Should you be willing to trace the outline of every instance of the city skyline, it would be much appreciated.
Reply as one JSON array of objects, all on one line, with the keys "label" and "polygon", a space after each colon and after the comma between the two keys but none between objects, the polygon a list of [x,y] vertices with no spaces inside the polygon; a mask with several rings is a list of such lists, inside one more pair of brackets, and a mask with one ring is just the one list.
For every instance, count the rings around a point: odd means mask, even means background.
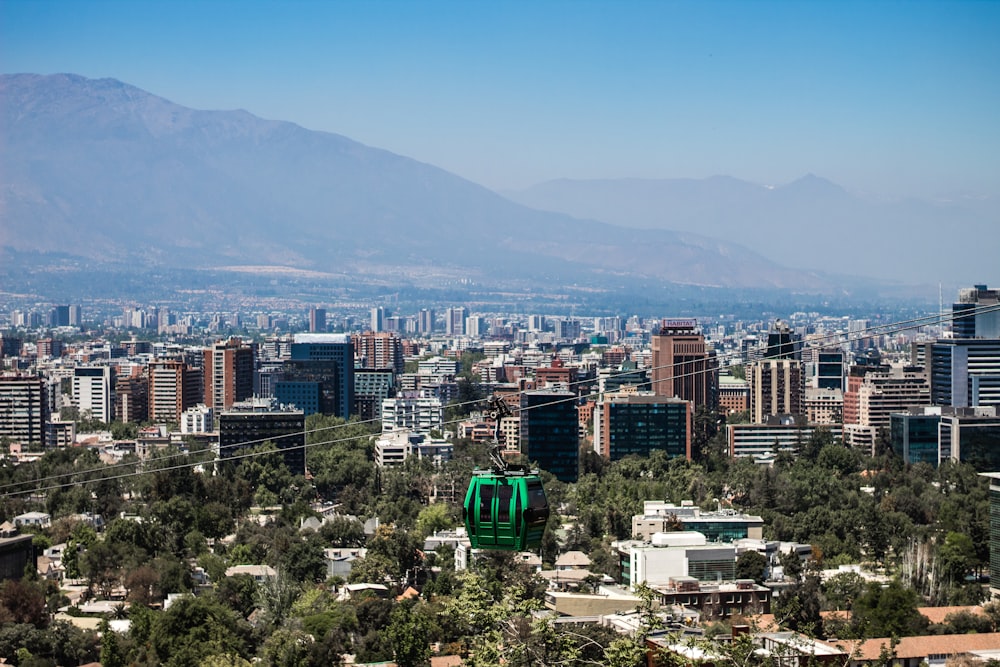
[{"label": "city skyline", "polygon": [[722,173],[765,185],[782,185],[810,172],[829,178],[854,191],[884,196],[998,195],[1000,133],[991,119],[1000,97],[1000,79],[993,74],[1000,50],[994,37],[1000,24],[1000,6],[989,3],[585,3],[547,2],[530,5],[473,5],[452,2],[410,3],[74,3],[69,2],[6,3],[0,11],[0,61],[4,72],[68,73],[121,79],[198,110],[245,108],[253,114],[339,134],[438,166],[493,189],[517,189],[554,178],[703,178]]}]

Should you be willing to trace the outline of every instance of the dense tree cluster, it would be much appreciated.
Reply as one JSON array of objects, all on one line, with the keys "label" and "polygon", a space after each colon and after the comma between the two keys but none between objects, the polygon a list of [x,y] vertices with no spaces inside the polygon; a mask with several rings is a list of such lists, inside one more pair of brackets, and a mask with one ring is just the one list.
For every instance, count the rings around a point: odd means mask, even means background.
[{"label": "dense tree cluster", "polygon": [[[143,463],[140,475],[134,466],[109,469],[85,448],[50,451],[35,464],[0,465],[0,484],[11,491],[47,485],[45,505],[55,522],[38,537],[39,545],[65,543],[66,575],[85,579],[92,597],[124,592],[132,625],[128,635],[97,636],[50,619],[62,600],[51,586],[29,579],[0,586],[0,656],[15,664],[79,664],[99,657],[105,665],[335,664],[341,654],[355,654],[358,661],[394,660],[401,665],[427,665],[431,643],[466,657],[470,664],[636,664],[641,658],[641,637],[625,639],[599,629],[567,629],[533,613],[542,608],[543,581],[506,554],[490,554],[468,572],[455,573],[452,549],[423,552],[424,537],[460,524],[462,498],[472,468],[485,462],[484,446],[456,442],[455,459],[439,469],[413,458],[397,469],[375,468],[369,425],[316,415],[308,419],[307,478],[290,474],[278,450],[266,443],[216,470],[209,452],[167,450]],[[819,636],[866,637],[994,628],[999,617],[956,616],[934,627],[915,611],[918,605],[977,603],[983,594],[978,578],[988,562],[988,486],[971,467],[959,464],[905,466],[890,455],[866,458],[821,432],[802,444],[797,456],[781,455],[772,468],[724,457],[719,420],[709,412],[697,417],[698,460],[671,459],[661,453],[609,462],[585,453],[578,483],[568,486],[546,476],[546,489],[553,512],[540,554],[548,567],[566,550],[588,552],[594,573],[618,576],[618,560],[610,542],[631,537],[631,519],[645,500],[692,501],[705,508],[730,507],[764,517],[766,538],[813,544],[814,562],[804,570],[794,558],[785,565],[792,582],[775,603],[775,617],[786,627]],[[386,584],[391,595],[337,596],[327,575],[325,548],[366,546],[368,555],[355,562],[350,581]],[[820,582],[817,568],[862,562],[892,577],[889,586],[872,586],[850,571]],[[768,563],[752,552],[737,561],[738,576],[764,581]],[[27,494],[10,492],[0,500],[0,515],[5,520],[32,507]],[[225,576],[228,566],[269,565],[277,574],[261,584],[245,575]],[[336,504],[338,510],[317,529],[302,528],[317,501]],[[84,511],[103,516],[107,527],[99,532],[74,517]],[[822,610],[850,610],[851,615],[822,622]],[[207,573],[211,586],[198,586],[193,565]],[[363,521],[378,517],[379,529],[366,536]],[[168,594],[181,594],[166,611],[161,604]]]}]

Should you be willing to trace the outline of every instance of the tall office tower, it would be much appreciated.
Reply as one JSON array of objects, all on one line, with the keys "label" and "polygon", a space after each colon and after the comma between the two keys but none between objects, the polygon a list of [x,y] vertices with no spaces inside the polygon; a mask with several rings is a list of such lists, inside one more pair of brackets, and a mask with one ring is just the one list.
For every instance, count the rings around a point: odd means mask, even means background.
[{"label": "tall office tower", "polygon": [[904,412],[911,407],[931,404],[931,391],[926,375],[918,369],[901,366],[880,365],[876,366],[852,366],[848,378],[848,387],[844,395],[844,425],[855,424],[873,429],[890,428],[890,414]]},{"label": "tall office tower", "polygon": [[115,382],[113,368],[107,365],[99,367],[80,367],[74,368],[72,383],[73,404],[78,410],[81,418],[88,418],[109,424],[114,418],[114,403],[112,390]]},{"label": "tall office tower", "polygon": [[156,360],[149,364],[149,417],[153,420],[179,423],[181,415],[185,410],[198,404],[202,398],[202,369],[193,368],[186,363],[178,360]]},{"label": "tall office tower", "polygon": [[50,312],[49,317],[49,325],[55,327],[62,327],[69,326],[70,322],[69,315],[69,306],[67,305],[55,306]]},{"label": "tall office tower", "polygon": [[576,482],[578,478],[579,454],[579,419],[576,404],[576,395],[570,392],[554,391],[531,391],[520,394],[520,431],[521,452],[529,460],[564,482]]},{"label": "tall office tower", "polygon": [[464,307],[454,307],[446,310],[446,334],[451,335],[465,335],[465,321],[468,315],[468,309]]},{"label": "tall office tower", "polygon": [[980,475],[989,479],[989,514],[990,518],[989,531],[989,558],[990,592],[991,599],[1000,596],[1000,472],[979,473]]},{"label": "tall office tower", "polygon": [[272,317],[268,314],[258,314],[256,317],[256,322],[257,328],[261,331],[270,331],[272,328]]},{"label": "tall office tower", "polygon": [[704,336],[696,331],[696,321],[689,319],[663,320],[659,332],[651,337],[652,357],[651,379],[654,393],[660,396],[674,396],[681,399],[691,401],[696,409],[701,406],[714,410],[717,404],[718,366],[714,350],[707,349]]},{"label": "tall office tower", "polygon": [[609,394],[596,404],[594,412],[594,449],[605,458],[614,461],[632,454],[647,456],[654,451],[662,450],[672,457],[691,457],[692,408],[690,402],[674,398],[661,397],[650,393],[639,393]]},{"label": "tall office tower", "polygon": [[401,333],[405,331],[405,318],[400,316],[389,316],[385,318],[385,331],[397,333]]},{"label": "tall office tower", "polygon": [[421,309],[417,317],[417,332],[421,334],[430,334],[434,331],[435,314],[432,309]]},{"label": "tall office tower", "polygon": [[44,447],[46,426],[50,418],[50,405],[47,384],[44,378],[36,375],[16,374],[2,374],[0,378],[0,439],[7,438],[12,442],[34,447]]},{"label": "tall office tower", "polygon": [[814,361],[813,366],[816,374],[813,386],[820,389],[835,389],[843,392],[844,388],[845,362],[843,350],[835,349],[813,349],[813,355]]},{"label": "tall office tower", "polygon": [[274,382],[274,397],[283,405],[294,405],[307,415],[317,413],[348,418],[353,408],[354,398],[354,350],[351,337],[346,334],[296,334],[292,343],[290,358],[283,363],[280,378]]},{"label": "tall office tower", "polygon": [[172,325],[176,324],[176,316],[173,315],[167,307],[161,307],[156,309],[155,313],[151,316],[155,322],[155,327],[159,333],[165,333]]},{"label": "tall office tower", "polygon": [[361,368],[370,369],[392,369],[398,376],[403,373],[405,362],[400,338],[396,334],[389,332],[367,332],[353,336],[355,355],[359,362]]},{"label": "tall office tower", "polygon": [[555,320],[554,334],[557,339],[574,340],[580,337],[581,333],[581,323],[577,320],[565,319]]},{"label": "tall office tower", "polygon": [[870,322],[866,319],[859,319],[848,321],[848,337],[850,349],[856,352],[876,348],[875,339],[868,335],[870,327]]},{"label": "tall office tower", "polygon": [[762,356],[767,359],[800,359],[801,349],[801,339],[784,323],[779,320],[775,324],[774,328],[768,332],[767,343]]},{"label": "tall office tower", "polygon": [[545,330],[546,324],[546,318],[541,315],[529,315],[527,325],[530,332],[540,332]]},{"label": "tall office tower", "polygon": [[937,405],[960,407],[994,406],[1000,409],[1000,338],[954,338],[939,340],[932,345],[930,373],[933,403]]},{"label": "tall office tower", "polygon": [[371,310],[370,327],[371,331],[376,333],[385,331],[385,321],[386,313],[384,307],[373,307]]},{"label": "tall office tower", "polygon": [[257,399],[233,404],[231,408],[219,414],[219,447],[220,459],[225,460],[238,455],[244,451],[266,441],[273,442],[282,455],[285,464],[293,475],[302,476],[306,471],[305,432],[304,414],[302,410],[279,408],[274,401]]},{"label": "tall office tower", "polygon": [[765,423],[768,417],[774,415],[800,415],[804,413],[803,405],[804,389],[804,374],[801,362],[794,359],[762,359],[752,363],[747,369],[746,374],[750,390],[750,422],[760,424]]},{"label": "tall office tower", "polygon": [[254,348],[236,336],[225,341],[217,342],[203,352],[204,394],[203,402],[208,407],[218,411],[226,409],[235,402],[246,400],[253,396],[255,357]]},{"label": "tall office tower", "polygon": [[975,285],[974,287],[960,290],[958,301],[953,304],[953,338],[969,339],[973,338],[1000,339],[1000,289],[989,290],[986,285]]},{"label": "tall office tower", "polygon": [[82,309],[80,305],[69,305],[69,325],[78,327],[83,324],[82,315]]},{"label": "tall office tower", "polygon": [[470,316],[466,318],[465,329],[466,334],[473,337],[481,337],[487,335],[489,327],[485,318],[480,316]]},{"label": "tall office tower", "polygon": [[115,388],[115,418],[122,422],[140,422],[148,420],[149,400],[149,389],[148,376],[144,374],[127,376],[119,376],[116,381]]},{"label": "tall office tower", "polygon": [[326,310],[322,308],[317,308],[315,307],[310,309],[309,314],[309,331],[312,333],[322,333],[326,331]]}]

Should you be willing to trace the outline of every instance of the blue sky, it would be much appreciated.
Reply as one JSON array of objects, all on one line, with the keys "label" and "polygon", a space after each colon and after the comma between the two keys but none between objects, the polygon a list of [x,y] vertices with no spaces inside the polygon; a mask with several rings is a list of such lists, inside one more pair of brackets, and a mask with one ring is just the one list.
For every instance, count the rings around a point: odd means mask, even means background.
[{"label": "blue sky", "polygon": [[551,178],[696,177],[726,174],[765,184],[781,184],[812,172],[855,190],[886,195],[929,195],[963,190],[1000,195],[1000,2],[629,2],[546,1],[500,2],[228,2],[48,1],[0,0],[0,69],[5,72],[69,73],[117,78],[191,108],[244,109],[262,117],[293,121],[311,129],[334,132],[436,165],[495,189],[520,188]]}]

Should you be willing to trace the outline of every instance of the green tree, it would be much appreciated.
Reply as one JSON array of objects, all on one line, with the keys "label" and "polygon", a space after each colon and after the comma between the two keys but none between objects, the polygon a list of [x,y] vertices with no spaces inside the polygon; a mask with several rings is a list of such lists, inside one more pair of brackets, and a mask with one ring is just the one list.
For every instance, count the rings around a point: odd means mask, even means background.
[{"label": "green tree", "polygon": [[438,531],[450,528],[455,525],[455,519],[451,514],[447,505],[443,503],[434,503],[421,509],[416,521],[416,532],[422,539]]},{"label": "green tree", "polygon": [[309,667],[311,650],[314,641],[311,636],[299,630],[281,628],[271,633],[265,641],[260,652],[265,665],[273,667]]},{"label": "green tree", "polygon": [[852,607],[852,627],[856,637],[899,637],[923,634],[928,624],[927,618],[921,615],[917,609],[920,598],[914,590],[903,585],[897,578],[885,586],[871,581]]},{"label": "green tree", "polygon": [[735,574],[737,578],[744,579],[752,579],[758,584],[763,584],[765,574],[767,567],[767,558],[759,552],[750,550],[743,553],[737,558]]},{"label": "green tree", "polygon": [[417,607],[419,603],[413,600],[405,600],[396,604],[391,613],[387,632],[389,643],[392,648],[394,658],[399,667],[420,667],[429,664],[430,653],[429,638],[429,623],[425,615],[421,613]]},{"label": "green tree", "polygon": [[947,533],[938,550],[938,560],[942,575],[951,581],[957,583],[963,582],[966,575],[971,572],[977,563],[976,548],[971,538],[967,535],[952,531]]},{"label": "green tree", "polygon": [[107,619],[102,619],[99,630],[101,637],[101,643],[100,660],[102,667],[124,667],[128,664],[119,642],[118,634],[112,630]]},{"label": "green tree", "polygon": [[170,667],[180,667],[199,663],[202,659],[217,655],[233,654],[245,658],[250,658],[250,626],[212,595],[196,596],[184,596],[178,599],[166,610],[156,617],[150,635],[150,642],[159,662]]}]

